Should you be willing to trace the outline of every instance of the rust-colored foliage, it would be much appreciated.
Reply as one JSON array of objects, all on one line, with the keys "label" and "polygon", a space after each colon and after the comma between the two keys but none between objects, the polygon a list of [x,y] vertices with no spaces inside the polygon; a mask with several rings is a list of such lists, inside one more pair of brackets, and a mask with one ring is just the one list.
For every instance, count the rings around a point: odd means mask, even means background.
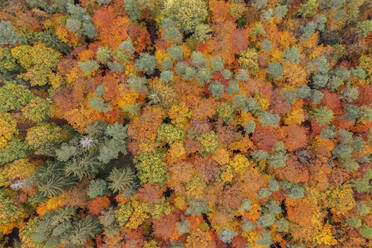
[{"label": "rust-colored foliage", "polygon": [[252,140],[258,149],[263,150],[269,152],[277,142],[276,135],[276,131],[269,127],[264,127],[260,125],[257,125],[256,129],[252,136]]},{"label": "rust-colored foliage", "polygon": [[89,213],[93,215],[98,215],[102,210],[106,208],[110,205],[110,201],[107,196],[102,196],[93,199],[88,202],[88,205]]},{"label": "rust-colored foliage", "polygon": [[205,120],[208,118],[212,118],[216,111],[216,107],[217,103],[214,99],[209,98],[207,99],[201,99],[198,105],[192,110],[193,114],[193,118],[194,118],[197,120]]},{"label": "rust-colored foliage", "polygon": [[154,230],[154,235],[159,238],[166,240],[172,240],[176,238],[177,238],[176,223],[177,223],[179,219],[179,215],[177,213],[173,213],[165,216],[159,219],[154,219],[152,222]]},{"label": "rust-colored foliage", "polygon": [[295,125],[291,124],[291,125],[283,127],[282,131],[283,141],[287,150],[291,152],[307,146],[308,139],[306,130],[305,128],[298,125]]},{"label": "rust-colored foliage", "polygon": [[288,155],[286,163],[286,167],[277,169],[277,171],[276,171],[281,178],[285,179],[294,184],[307,182],[309,178],[309,173],[307,168],[302,164],[298,161],[297,157],[293,155]]},{"label": "rust-colored foliage", "polygon": [[128,37],[127,29],[129,25],[129,18],[125,16],[117,14],[112,6],[105,7],[105,6],[93,12],[95,13],[92,18],[93,23],[97,29],[98,35],[98,39],[103,45],[111,47],[112,49],[116,49],[122,41],[127,39]]},{"label": "rust-colored foliage", "polygon": [[315,211],[313,204],[307,200],[301,199],[286,199],[286,202],[285,200],[289,220],[294,222],[302,226],[311,226],[312,224],[311,219]]},{"label": "rust-colored foliage", "polygon": [[157,184],[153,185],[148,183],[144,185],[143,186],[143,187],[138,190],[138,198],[141,202],[142,201],[150,203],[158,203],[164,191],[164,189],[163,189]]},{"label": "rust-colored foliage", "polygon": [[266,178],[263,177],[256,168],[248,168],[245,174],[241,177],[240,182],[241,185],[245,185],[242,189],[243,194],[247,196],[247,198],[254,200],[253,199],[258,199],[258,193],[259,189],[265,186],[267,182]]}]

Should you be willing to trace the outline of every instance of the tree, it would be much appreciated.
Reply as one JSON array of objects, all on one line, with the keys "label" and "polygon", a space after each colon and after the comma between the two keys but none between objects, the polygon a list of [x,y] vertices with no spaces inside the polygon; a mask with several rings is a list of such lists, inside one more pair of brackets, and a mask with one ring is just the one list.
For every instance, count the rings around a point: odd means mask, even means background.
[{"label": "tree", "polygon": [[26,86],[22,85],[18,85],[14,83],[10,82],[6,82],[1,88],[0,86],[0,112],[6,112],[12,110],[20,110],[21,108],[29,103],[33,97],[33,94],[28,90]]},{"label": "tree", "polygon": [[163,185],[166,183],[167,179],[167,170],[165,162],[163,162],[163,159],[164,155],[159,153],[142,153],[134,158],[135,165],[138,171],[138,176],[141,182],[141,184],[144,184],[148,182],[151,183],[160,183],[158,184]]},{"label": "tree", "polygon": [[134,173],[130,168],[126,167],[119,169],[115,168],[111,171],[109,177],[106,179],[110,182],[109,187],[114,193],[120,191],[125,194],[129,195],[134,192],[137,186],[136,179],[136,177]]},{"label": "tree", "polygon": [[175,236],[176,228],[176,224],[179,218],[178,214],[173,213],[175,214],[172,214],[166,215],[158,219],[154,219],[152,222],[154,227],[154,235],[165,240],[170,240]]},{"label": "tree", "polygon": [[288,126],[283,128],[284,137],[283,141],[288,151],[294,151],[298,149],[302,148],[306,146],[308,142],[306,132],[304,129],[297,125],[290,125]]},{"label": "tree", "polygon": [[366,20],[359,24],[359,32],[358,30],[359,36],[360,34],[363,38],[367,37],[367,36],[372,30],[372,21],[370,20]]},{"label": "tree", "polygon": [[97,35],[97,31],[95,26],[93,25],[91,16],[88,14],[86,9],[85,9],[79,5],[68,3],[67,6],[67,13],[69,14],[69,18],[66,21],[66,26],[68,30],[79,35],[84,35],[88,37],[88,38],[92,38],[96,36]]},{"label": "tree", "polygon": [[171,144],[178,140],[182,140],[184,137],[184,131],[177,128],[170,124],[161,124],[158,129],[157,134],[159,136],[157,136],[159,140]]},{"label": "tree", "polygon": [[333,113],[334,112],[326,107],[322,106],[323,107],[317,108],[315,109],[313,113],[315,120],[321,124],[329,124],[332,120],[334,116]]},{"label": "tree", "polygon": [[18,131],[16,127],[17,123],[12,116],[8,113],[1,113],[0,111],[0,127],[1,125],[0,132],[0,148],[4,148],[7,146],[8,142],[14,138],[15,138],[18,133]]},{"label": "tree", "polygon": [[112,5],[104,6],[94,11],[92,18],[92,22],[98,34],[96,38],[98,40],[104,45],[109,47],[112,49],[116,49],[124,41],[128,38],[128,34],[127,30],[129,23],[129,18],[126,16],[120,16],[116,14]]},{"label": "tree", "polygon": [[258,72],[259,68],[258,67],[258,58],[257,51],[254,49],[248,49],[240,53],[240,56],[238,61],[242,68],[246,68],[247,69],[254,75]]},{"label": "tree", "polygon": [[7,75],[17,72],[20,70],[20,66],[16,63],[16,59],[12,56],[11,51],[9,48],[0,48],[0,73]]},{"label": "tree", "polygon": [[210,154],[214,152],[220,145],[217,139],[216,135],[214,131],[213,131],[206,133],[198,137],[198,141],[202,144],[203,148],[201,151],[201,154]]},{"label": "tree", "polygon": [[26,140],[28,144],[31,148],[36,149],[40,148],[48,144],[55,144],[61,142],[63,139],[63,133],[61,128],[57,126],[55,126],[49,123],[42,123],[38,125],[33,127],[32,127],[27,130]]},{"label": "tree", "polygon": [[29,81],[33,87],[37,85],[42,86],[47,84],[51,84],[55,74],[52,70],[55,70],[59,60],[61,57],[61,53],[51,48],[46,47],[45,43],[38,43],[33,46],[23,45],[16,47],[11,50],[13,57],[17,59],[18,63],[24,67],[28,72],[19,75],[19,77]]},{"label": "tree", "polygon": [[273,75],[276,80],[279,80],[283,73],[283,69],[282,65],[276,62],[272,62],[274,63],[270,63],[267,69],[267,73],[271,74],[272,75]]},{"label": "tree", "polygon": [[108,189],[107,183],[105,180],[101,179],[98,179],[90,181],[89,187],[87,193],[89,197],[90,198],[92,199],[97,197],[100,196],[104,195],[109,192]]},{"label": "tree", "polygon": [[87,76],[90,75],[95,72],[99,69],[99,65],[96,61],[92,60],[87,60],[89,61],[79,62],[78,63],[78,64],[83,73]]},{"label": "tree", "polygon": [[90,216],[85,217],[74,220],[72,218],[77,211],[73,208],[65,207],[49,213],[45,215],[33,230],[32,235],[32,241],[38,244],[42,244],[48,247],[54,247],[60,245],[82,245],[86,243],[89,238],[93,238],[100,230],[99,222],[94,217]]},{"label": "tree", "polygon": [[173,20],[182,33],[190,33],[194,32],[198,24],[201,24],[206,21],[207,17],[208,17],[207,6],[204,1],[198,0],[189,0],[183,1],[178,0],[174,1],[168,1],[165,6],[164,14]]},{"label": "tree", "polygon": [[199,52],[195,51],[194,51],[191,56],[191,60],[193,65],[196,67],[201,67],[205,65],[206,61],[206,60],[203,54]]},{"label": "tree", "polygon": [[211,84],[210,84],[209,88],[208,88],[211,93],[212,96],[217,99],[221,98],[222,94],[225,92],[225,88],[223,84],[217,81],[216,81]]},{"label": "tree", "polygon": [[308,0],[304,3],[303,3],[297,13],[302,16],[305,17],[310,14],[312,14],[313,10],[318,6],[318,2],[315,0]]},{"label": "tree", "polygon": [[279,123],[280,119],[280,117],[278,115],[266,112],[265,112],[260,115],[260,117],[261,125],[265,127],[266,126],[270,126],[277,127]]},{"label": "tree", "polygon": [[23,142],[18,139],[13,139],[8,142],[6,147],[4,148],[0,148],[0,165],[2,165],[13,161],[19,159],[27,157],[29,153],[29,147],[26,142]]},{"label": "tree", "polygon": [[65,176],[63,168],[61,165],[62,164],[49,162],[44,166],[39,167],[37,171],[32,175],[31,182],[37,185],[39,190],[41,194],[47,197],[50,196],[56,196],[62,193],[64,189],[71,186],[75,184],[76,178],[74,177]]},{"label": "tree", "polygon": [[287,199],[286,202],[285,201],[288,213],[288,218],[289,220],[297,223],[302,226],[311,225],[311,218],[313,214],[315,214],[316,209],[315,208],[308,200],[298,199]]},{"label": "tree", "polygon": [[298,47],[289,47],[283,52],[282,57],[283,55],[284,59],[286,62],[297,63],[297,64],[301,62],[301,56],[297,48]]},{"label": "tree", "polygon": [[35,97],[37,98],[32,99],[29,104],[22,108],[22,112],[25,117],[30,120],[34,122],[39,123],[45,120],[49,119],[52,113],[52,108],[50,105],[49,101],[40,97]]},{"label": "tree", "polygon": [[26,0],[26,1],[30,6],[34,8],[38,8],[42,9],[46,11],[50,14],[52,14],[58,11],[59,12],[66,12],[67,5],[69,4],[73,4],[73,0],[60,1],[42,0]]},{"label": "tree", "polygon": [[223,121],[227,123],[229,120],[233,118],[233,109],[232,105],[228,102],[222,102],[224,103],[219,103],[219,104],[216,109],[217,114],[219,118],[223,120]]},{"label": "tree", "polygon": [[134,65],[137,70],[142,71],[150,75],[154,73],[157,66],[157,62],[154,56],[151,55],[147,53],[141,53],[139,58],[136,61]]},{"label": "tree", "polygon": [[138,4],[139,3],[135,0],[125,0],[125,9],[130,18],[131,21],[134,22],[140,19],[141,18],[141,14],[140,7]]},{"label": "tree", "polygon": [[242,0],[30,0],[18,1],[2,0],[0,14],[0,246],[31,247],[157,247],[182,248],[189,247],[222,248],[271,247],[278,246],[291,248],[316,247],[369,247],[372,223],[369,198],[371,192],[372,96],[371,78],[372,58],[370,53],[371,27],[369,4],[364,0],[298,0],[294,1]]},{"label": "tree", "polygon": [[5,166],[1,167],[0,172],[1,170],[0,185],[0,186],[5,187],[11,186],[13,182],[17,179],[23,180],[28,179],[28,178],[36,169],[36,163],[31,162],[27,159],[18,159]]},{"label": "tree", "polygon": [[104,209],[108,207],[110,205],[110,201],[107,196],[99,196],[101,197],[97,197],[94,199],[90,200],[88,204],[89,212],[90,214],[97,215]]},{"label": "tree", "polygon": [[199,229],[194,230],[187,238],[186,244],[186,248],[190,248],[195,247],[205,248],[208,247],[208,246],[212,240],[212,236],[210,233],[206,232],[204,232],[198,228]]},{"label": "tree", "polygon": [[23,220],[27,215],[24,209],[13,204],[12,199],[6,192],[3,188],[0,191],[0,198],[1,200],[0,204],[2,211],[2,213],[0,217],[0,232],[3,234],[10,234],[13,229],[14,228],[18,228],[22,225],[23,221]]},{"label": "tree", "polygon": [[0,31],[1,29],[0,36],[0,46],[8,45],[12,45],[12,46],[22,42],[24,40],[16,33],[15,33],[12,25],[11,22],[2,20],[0,23]]}]

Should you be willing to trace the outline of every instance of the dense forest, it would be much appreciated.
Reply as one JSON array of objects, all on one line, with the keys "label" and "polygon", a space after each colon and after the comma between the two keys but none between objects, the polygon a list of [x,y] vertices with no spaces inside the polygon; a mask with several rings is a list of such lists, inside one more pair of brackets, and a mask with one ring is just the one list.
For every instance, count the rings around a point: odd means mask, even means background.
[{"label": "dense forest", "polygon": [[372,1],[366,0],[0,0],[0,247],[45,248],[287,248],[371,248],[372,242]]}]

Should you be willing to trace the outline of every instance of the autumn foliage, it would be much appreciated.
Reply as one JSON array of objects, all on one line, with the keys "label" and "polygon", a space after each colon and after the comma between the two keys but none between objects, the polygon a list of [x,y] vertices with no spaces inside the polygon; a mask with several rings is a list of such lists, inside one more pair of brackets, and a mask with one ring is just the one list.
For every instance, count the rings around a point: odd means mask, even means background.
[{"label": "autumn foliage", "polygon": [[316,0],[79,0],[2,0],[0,4],[0,247],[191,248],[364,248],[371,247],[372,237],[372,128],[372,11],[370,0]]}]

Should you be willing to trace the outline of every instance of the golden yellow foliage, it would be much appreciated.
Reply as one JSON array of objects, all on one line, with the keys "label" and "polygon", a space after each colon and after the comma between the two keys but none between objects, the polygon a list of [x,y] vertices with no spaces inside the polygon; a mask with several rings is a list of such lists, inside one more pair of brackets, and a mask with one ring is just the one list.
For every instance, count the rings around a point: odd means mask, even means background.
[{"label": "golden yellow foliage", "polygon": [[229,160],[229,152],[225,149],[221,147],[219,147],[214,153],[212,156],[212,159],[216,161],[219,165],[223,165],[228,164]]},{"label": "golden yellow foliage", "polygon": [[0,113],[0,148],[5,148],[7,145],[8,141],[9,141],[15,137],[18,133],[17,127],[17,123],[15,119],[8,113]]},{"label": "golden yellow foliage", "polygon": [[251,162],[244,156],[240,154],[236,154],[230,162],[231,167],[233,168],[235,172],[240,174],[244,172],[248,167],[252,166]]},{"label": "golden yellow foliage", "polygon": [[42,203],[37,207],[36,211],[41,217],[44,216],[47,212],[55,210],[60,207],[65,205],[66,196],[65,193],[63,193],[58,196],[53,197],[49,198],[46,202]]},{"label": "golden yellow foliage", "polygon": [[36,163],[32,162],[29,161],[31,160],[25,159],[20,159],[15,161],[0,168],[0,186],[7,186],[11,185],[12,181],[18,178],[19,179],[24,179],[31,175],[35,170],[36,168]]}]

